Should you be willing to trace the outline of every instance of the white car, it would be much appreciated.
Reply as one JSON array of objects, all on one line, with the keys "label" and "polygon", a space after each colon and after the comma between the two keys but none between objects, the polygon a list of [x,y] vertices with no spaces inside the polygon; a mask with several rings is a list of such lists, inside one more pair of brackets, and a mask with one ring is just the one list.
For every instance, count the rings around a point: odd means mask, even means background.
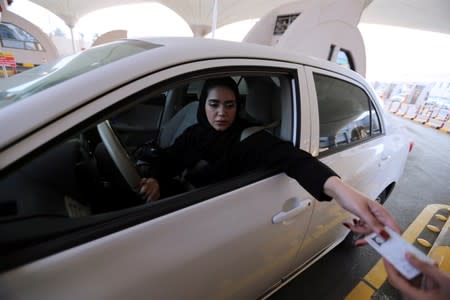
[{"label": "white car", "polygon": [[349,232],[341,223],[352,217],[334,202],[319,202],[294,180],[276,170],[257,170],[201,188],[191,188],[151,204],[145,204],[134,194],[143,169],[134,162],[133,153],[144,147],[166,147],[188,126],[196,122],[196,105],[204,79],[216,76],[231,76],[239,85],[246,115],[264,125],[274,134],[311,153],[333,169],[348,183],[375,200],[383,202],[401,177],[408,154],[408,143],[400,129],[389,125],[371,87],[356,73],[328,62],[265,46],[192,38],[157,38],[138,40],[123,40],[99,46],[25,72],[0,83],[0,198],[0,294],[3,299],[247,299],[265,298],[340,243]]}]

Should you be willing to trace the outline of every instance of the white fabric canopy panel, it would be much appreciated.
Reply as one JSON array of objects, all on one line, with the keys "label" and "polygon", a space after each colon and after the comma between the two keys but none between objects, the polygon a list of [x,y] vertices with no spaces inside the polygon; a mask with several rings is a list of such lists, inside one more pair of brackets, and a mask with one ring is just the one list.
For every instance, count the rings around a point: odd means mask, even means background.
[{"label": "white fabric canopy panel", "polygon": [[374,0],[363,12],[361,18],[361,22],[366,23],[382,24],[387,25],[403,27],[420,30],[437,32],[446,34],[450,34],[450,0],[410,0],[406,1],[396,0]]},{"label": "white fabric canopy panel", "polygon": [[[128,0],[126,1],[116,0],[29,0],[49,10],[58,16],[70,27],[75,25],[81,17],[87,14],[100,9],[116,6],[129,4],[157,2],[164,5],[172,10],[182,17],[191,27],[202,26],[206,26],[208,33],[211,28],[214,0]],[[218,4],[217,27],[243,20],[261,17],[273,9],[285,3],[293,2],[293,0],[218,0]]]},{"label": "white fabric canopy panel", "polygon": [[59,17],[70,27],[74,27],[80,18],[90,13],[100,9],[127,4],[133,4],[137,3],[152,2],[147,0],[129,0],[125,1],[117,0],[50,0],[29,0],[47,9]]},{"label": "white fabric canopy panel", "polygon": [[[363,13],[361,21],[371,23],[399,26],[450,34],[450,0],[411,0],[407,1],[397,0],[361,0],[366,8]],[[159,2],[179,14],[193,29],[200,26],[207,34],[211,29],[212,11],[214,0],[119,0],[29,0],[44,7],[57,15],[64,20],[69,27],[73,27],[80,18],[89,13],[99,9],[120,5],[149,2]],[[218,0],[218,6],[217,27],[243,20],[262,17],[273,9],[290,2],[296,2],[292,0]]]}]

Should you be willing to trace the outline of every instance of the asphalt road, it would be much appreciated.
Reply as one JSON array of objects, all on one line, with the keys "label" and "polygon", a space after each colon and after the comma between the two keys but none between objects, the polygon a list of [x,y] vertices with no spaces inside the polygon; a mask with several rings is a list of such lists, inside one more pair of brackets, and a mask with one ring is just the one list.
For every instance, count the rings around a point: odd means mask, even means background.
[{"label": "asphalt road", "polygon": [[[404,230],[410,225],[427,204],[450,204],[450,134],[392,115],[392,121],[405,126],[407,133],[416,145],[409,155],[404,174],[384,206],[395,216],[400,226]],[[359,248],[350,249],[339,246],[316,263],[269,298],[270,300],[309,299],[343,299],[367,273],[380,258],[378,254],[367,246]]]}]

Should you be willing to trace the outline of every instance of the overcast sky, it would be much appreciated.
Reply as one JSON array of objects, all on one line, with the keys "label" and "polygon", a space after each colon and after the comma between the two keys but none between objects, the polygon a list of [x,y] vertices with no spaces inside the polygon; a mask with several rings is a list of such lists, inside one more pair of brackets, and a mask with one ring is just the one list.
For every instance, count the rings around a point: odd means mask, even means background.
[{"label": "overcast sky", "polygon": [[[360,24],[359,27],[365,43],[367,60],[367,79],[385,81],[438,81],[445,78],[450,80],[450,35],[402,28],[369,24]],[[101,34],[114,29],[127,29],[130,36],[192,36],[189,26],[182,18],[169,9],[158,3],[148,3],[104,9],[90,14],[82,18],[75,27],[75,34],[82,33],[89,40],[95,33]],[[15,0],[10,9],[38,26],[45,32],[51,32],[58,28],[63,29],[68,37],[70,37],[69,29],[59,18],[27,0]],[[249,20],[219,28],[216,32],[216,38],[239,41],[244,37],[257,20]],[[126,16],[134,16],[127,19]]]}]

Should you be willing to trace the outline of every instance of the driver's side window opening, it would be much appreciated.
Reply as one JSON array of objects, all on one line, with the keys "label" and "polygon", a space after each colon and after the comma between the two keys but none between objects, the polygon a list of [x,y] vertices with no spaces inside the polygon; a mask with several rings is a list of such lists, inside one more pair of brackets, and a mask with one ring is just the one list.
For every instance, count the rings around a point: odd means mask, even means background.
[{"label": "driver's side window opening", "polygon": [[[47,151],[1,181],[3,214],[7,217],[26,216],[40,214],[46,214],[64,217],[80,217],[119,209],[139,204],[139,200],[123,178],[123,174],[118,170],[97,129],[94,125]],[[144,146],[162,148],[168,147],[189,127],[197,122],[198,101],[205,79],[188,80],[179,85],[173,84],[169,88],[152,92],[125,110],[109,117],[109,124],[122,145],[131,157]],[[291,87],[292,77],[288,75],[244,75],[232,76],[238,85],[241,99],[240,117],[250,121],[284,140],[292,140],[292,102]]]},{"label": "driver's side window opening", "polygon": [[[268,126],[266,129],[285,140],[291,140],[292,132],[292,111],[291,80],[287,75],[279,76],[281,75],[272,76],[268,75],[260,76],[250,75],[252,76],[238,75],[232,77],[238,85],[241,100],[240,117],[260,125]],[[181,133],[188,127],[196,123],[196,114],[198,107],[198,103],[205,79],[198,79],[169,89],[164,92],[167,96],[161,123],[158,144],[162,147],[170,146]]]},{"label": "driver's side window opening", "polygon": [[319,111],[320,129],[320,146],[319,151],[324,152],[337,149],[373,138],[381,133],[381,129],[378,116],[374,106],[371,102],[370,98],[364,90],[357,86],[346,81],[320,74],[314,73],[314,80],[316,88],[317,98]]},{"label": "driver's side window opening", "polygon": [[[72,229],[97,220],[89,217],[108,217],[108,213],[117,212],[142,205],[147,206],[136,189],[133,190],[115,159],[121,160],[120,155],[109,150],[109,141],[103,138],[97,124],[105,124],[103,119],[96,124],[92,124],[39,154],[0,178],[0,220],[3,226],[11,226],[10,234],[3,237],[1,243],[6,239],[11,243],[3,250],[15,249],[13,245],[22,245],[25,237],[29,238],[28,243],[32,244],[40,239],[46,240],[48,236],[56,236],[64,234],[64,230],[55,226],[47,226],[53,222],[61,222]],[[150,149],[149,153],[157,160],[159,151],[171,145],[189,127],[197,122],[197,112],[199,99],[206,76],[191,80],[184,79],[179,84],[171,82],[167,87],[145,93],[140,93],[123,100],[127,107],[117,107],[116,112],[109,113],[107,122],[120,146],[135,165],[139,176],[145,176],[146,168],[153,168],[152,163],[138,161],[135,157],[142,147]],[[230,74],[239,87],[241,100],[240,117],[260,126],[265,130],[283,139],[293,142],[292,89],[293,76],[288,73],[265,74],[259,75],[254,72],[247,74]],[[162,202],[178,201],[190,193],[205,191],[204,186],[201,190],[183,184],[178,191]],[[220,193],[248,184],[254,179],[237,180],[234,178],[231,184],[225,186]],[[17,233],[16,226],[29,229]],[[158,208],[157,202],[149,206],[150,210]],[[202,199],[200,194],[189,199]],[[197,202],[182,204],[186,206]]]}]

